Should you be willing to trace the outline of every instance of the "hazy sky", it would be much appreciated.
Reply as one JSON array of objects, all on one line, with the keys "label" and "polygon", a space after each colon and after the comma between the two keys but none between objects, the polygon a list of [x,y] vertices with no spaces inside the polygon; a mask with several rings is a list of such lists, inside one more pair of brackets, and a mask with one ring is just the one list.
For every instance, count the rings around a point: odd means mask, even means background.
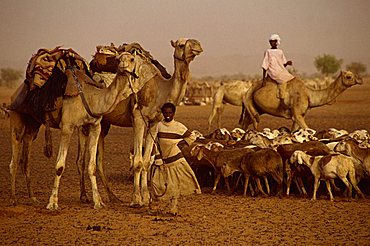
[{"label": "hazy sky", "polygon": [[[0,46],[0,66],[3,67],[7,64],[26,65],[31,56],[40,48],[53,48],[58,45],[68,48],[72,48],[89,61],[94,53],[96,45],[107,45],[112,42],[118,46],[123,43],[138,42],[171,71],[173,66],[172,57],[173,50],[169,41],[182,37],[195,38],[201,42],[204,52],[191,66],[194,75],[232,74],[236,72],[248,73],[259,72],[264,50],[269,47],[267,39],[273,33],[277,33],[282,37],[281,47],[289,58],[293,60],[296,70],[307,72],[314,72],[313,61],[314,57],[327,53],[343,59],[344,65],[354,61],[363,62],[370,71],[370,0],[196,0],[35,0],[0,0],[0,31],[1,35]],[[232,56],[245,61],[245,69],[239,64],[231,64]]]}]

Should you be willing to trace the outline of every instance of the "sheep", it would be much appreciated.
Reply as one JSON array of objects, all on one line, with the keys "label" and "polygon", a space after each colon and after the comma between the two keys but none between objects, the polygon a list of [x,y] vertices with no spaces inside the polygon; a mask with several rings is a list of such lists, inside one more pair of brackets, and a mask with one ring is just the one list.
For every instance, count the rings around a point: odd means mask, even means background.
[{"label": "sheep", "polygon": [[359,146],[361,147],[368,148],[370,147],[370,135],[368,131],[364,129],[362,130],[357,130],[351,133],[349,133],[349,137],[353,138],[359,142]]},{"label": "sheep", "polygon": [[300,142],[300,143],[309,141],[314,140],[319,140],[314,136],[316,132],[316,131],[312,129],[308,128],[306,129],[300,129],[292,133],[293,137],[296,141],[294,142]]},{"label": "sheep", "polygon": [[335,151],[352,157],[360,161],[360,165],[355,165],[356,171],[356,177],[359,183],[362,178],[369,177],[370,175],[370,148],[360,148],[357,141],[353,139],[349,138],[347,139],[342,141],[338,143],[334,149]]},{"label": "sheep", "polygon": [[342,136],[347,135],[348,135],[348,132],[345,130],[338,130],[334,128],[330,128],[326,130],[323,130],[316,132],[314,136],[319,139],[335,139]]},{"label": "sheep", "polygon": [[220,140],[228,140],[232,139],[231,133],[225,128],[220,128],[213,131],[213,132],[203,137],[208,138]]},{"label": "sheep", "polygon": [[234,128],[231,132],[231,136],[233,140],[240,141],[242,139],[243,139],[244,136],[246,132],[244,132],[246,131],[240,128]]},{"label": "sheep", "polygon": [[[294,151],[299,150],[305,151],[309,154],[314,156],[319,155],[326,155],[331,153],[330,149],[323,143],[316,141],[307,141],[309,142],[287,144],[279,145],[276,150],[280,155],[283,161],[284,167],[284,171],[286,172],[287,178],[286,182],[287,186],[286,195],[289,196],[291,183],[291,182],[294,177],[294,180],[300,193],[307,197],[307,193],[305,189],[301,176],[304,176],[306,176],[310,173],[300,166],[295,166],[290,164],[289,159]],[[295,174],[300,174],[300,177]]]},{"label": "sheep", "polygon": [[[266,149],[260,149],[254,150],[250,149],[245,152],[242,158],[240,163],[233,161],[228,161],[224,162],[221,171],[223,177],[228,177],[236,171],[241,171],[244,175],[245,179],[243,195],[246,196],[247,189],[250,176],[256,181],[258,190],[264,195],[267,196],[267,195],[263,190],[260,182],[259,177],[263,177],[265,181],[268,195],[270,191],[267,179],[267,175],[271,175],[274,180],[278,183],[278,195],[280,196],[282,192],[283,176],[283,165],[282,160],[280,156],[277,152],[272,149],[264,148]],[[254,192],[250,185],[252,196],[254,196]]]},{"label": "sheep", "polygon": [[[247,148],[242,148],[227,150],[221,150],[213,151],[208,149],[203,145],[197,145],[192,148],[190,153],[192,157],[196,157],[199,160],[205,159],[211,164],[214,169],[215,175],[216,175],[212,192],[213,193],[215,192],[221,176],[221,168],[225,162],[231,162],[240,163],[242,156],[251,150]],[[224,179],[227,186],[228,192],[231,193],[230,185],[229,184],[228,179]]]},{"label": "sheep", "polygon": [[267,137],[261,134],[254,130],[249,130],[251,131],[246,132],[244,139],[247,143],[251,145],[255,145],[262,148],[267,148],[272,146],[273,142],[272,140],[271,140]]},{"label": "sheep", "polygon": [[[364,199],[364,195],[358,187],[355,175],[354,159],[350,157],[340,154],[332,154],[324,156],[311,156],[300,150],[296,150],[292,155],[290,159],[291,163],[297,162],[298,164],[305,165],[310,168],[315,180],[314,183],[314,188],[312,200],[316,200],[316,195],[320,180],[325,180],[327,189],[329,193],[331,202],[335,199],[332,194],[329,180],[334,179],[338,177],[343,181],[347,188],[351,197],[352,188],[351,184],[360,196]],[[350,177],[348,182],[347,175]]]}]

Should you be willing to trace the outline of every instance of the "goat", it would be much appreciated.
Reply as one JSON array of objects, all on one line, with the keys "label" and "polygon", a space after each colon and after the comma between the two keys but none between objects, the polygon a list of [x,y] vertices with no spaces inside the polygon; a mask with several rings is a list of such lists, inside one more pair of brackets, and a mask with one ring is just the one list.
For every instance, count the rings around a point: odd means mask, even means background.
[{"label": "goat", "polygon": [[[191,149],[191,156],[195,157],[199,160],[204,159],[208,161],[212,166],[216,175],[213,188],[211,193],[214,193],[219,182],[221,175],[221,168],[225,162],[231,162],[240,163],[241,159],[245,153],[247,153],[251,150],[247,148],[232,149],[228,150],[221,150],[213,151],[206,148],[202,145],[197,145]],[[227,186],[228,192],[231,193],[230,185],[227,178],[225,178],[225,182]]]},{"label": "goat", "polygon": [[[360,196],[364,199],[364,195],[358,187],[355,175],[354,159],[350,157],[340,154],[331,154],[324,156],[313,156],[309,155],[302,151],[298,150],[292,154],[290,160],[292,163],[297,162],[298,164],[305,165],[310,168],[315,180],[314,183],[314,188],[312,200],[316,200],[316,196],[317,190],[319,186],[320,180],[325,180],[326,186],[329,193],[330,199],[333,202],[334,198],[332,194],[329,180],[336,178],[340,178],[346,186],[349,193],[349,197],[351,197],[352,189],[351,184]],[[348,182],[347,175],[350,177]]]},{"label": "goat", "polygon": [[[326,155],[331,153],[330,149],[323,143],[316,141],[307,141],[309,142],[286,144],[280,145],[277,147],[277,151],[280,155],[283,161],[284,167],[284,171],[286,172],[287,178],[286,182],[287,186],[286,195],[289,196],[291,183],[294,177],[294,180],[300,193],[307,197],[307,193],[304,186],[301,176],[303,176],[307,176],[308,172],[305,171],[305,168],[301,168],[300,166],[295,166],[290,164],[289,159],[294,152],[294,151],[299,150],[306,151],[306,153],[314,156],[321,155]],[[297,174],[302,174],[300,176],[295,175]]]},{"label": "goat", "polygon": [[[274,180],[278,183],[278,195],[280,196],[282,192],[283,176],[283,165],[282,160],[279,154],[275,151],[271,149],[266,148],[264,149],[259,149],[255,150],[249,149],[245,151],[240,163],[233,161],[225,161],[221,169],[221,172],[225,178],[229,176],[234,172],[239,171],[243,172],[245,179],[243,195],[245,196],[246,194],[250,176],[256,181],[257,187],[260,192],[264,195],[267,196],[267,195],[263,190],[260,182],[259,177],[263,177],[265,181],[268,195],[270,191],[267,179],[267,175],[271,175]],[[254,191],[250,185],[252,196],[254,196]]]}]

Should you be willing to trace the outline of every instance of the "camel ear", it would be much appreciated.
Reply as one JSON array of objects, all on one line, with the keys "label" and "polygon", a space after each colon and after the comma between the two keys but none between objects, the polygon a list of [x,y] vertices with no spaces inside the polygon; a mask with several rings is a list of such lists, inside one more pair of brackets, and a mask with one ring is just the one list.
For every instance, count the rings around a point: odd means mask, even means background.
[{"label": "camel ear", "polygon": [[198,153],[197,154],[197,159],[200,161],[203,157],[204,156],[203,152],[203,148],[200,148]]},{"label": "camel ear", "polygon": [[300,152],[298,153],[297,154],[297,161],[299,164],[303,164],[302,153]]},{"label": "camel ear", "polygon": [[176,46],[176,42],[172,40],[171,41],[171,46],[175,48]]}]

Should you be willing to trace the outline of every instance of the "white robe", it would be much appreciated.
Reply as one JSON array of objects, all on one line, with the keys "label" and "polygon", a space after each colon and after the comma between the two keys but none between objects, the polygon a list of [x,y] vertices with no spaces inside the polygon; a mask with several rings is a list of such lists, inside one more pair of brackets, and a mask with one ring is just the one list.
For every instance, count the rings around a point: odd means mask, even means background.
[{"label": "white robe", "polygon": [[274,80],[278,83],[280,84],[287,81],[291,80],[295,77],[294,76],[288,72],[288,71],[284,66],[284,65],[287,61],[283,52],[281,49],[269,49],[265,51],[264,58],[262,64],[262,68],[265,69],[269,77]]}]

